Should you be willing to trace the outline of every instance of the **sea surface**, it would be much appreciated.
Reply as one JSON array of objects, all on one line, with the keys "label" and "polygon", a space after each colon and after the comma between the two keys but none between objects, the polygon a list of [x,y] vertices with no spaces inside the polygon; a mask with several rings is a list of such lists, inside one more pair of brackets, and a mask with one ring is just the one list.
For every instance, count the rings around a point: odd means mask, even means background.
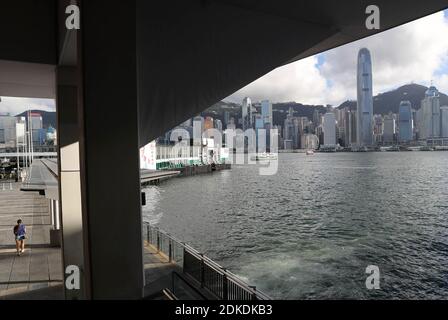
[{"label": "sea surface", "polygon": [[[259,175],[261,165],[233,165],[232,169],[198,176],[170,179],[158,185],[146,188],[147,204],[143,209],[144,219],[188,243],[245,280],[276,299],[448,299],[448,152],[380,152],[376,153],[317,153],[312,156],[295,153],[279,154],[278,173],[268,176]],[[379,289],[366,289],[366,268],[369,264],[377,266],[380,272]]]}]

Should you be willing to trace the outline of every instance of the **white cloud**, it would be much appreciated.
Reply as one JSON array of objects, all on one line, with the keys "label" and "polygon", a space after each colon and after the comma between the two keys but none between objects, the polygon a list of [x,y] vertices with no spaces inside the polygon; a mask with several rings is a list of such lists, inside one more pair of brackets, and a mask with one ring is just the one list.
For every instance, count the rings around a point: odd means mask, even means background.
[{"label": "white cloud", "polygon": [[414,82],[428,85],[432,79],[442,92],[448,92],[448,80],[447,71],[439,76],[437,72],[448,59],[448,19],[442,11],[434,14],[373,36],[333,49],[322,54],[324,62],[321,66],[317,66],[317,56],[312,57],[284,66],[273,71],[230,96],[228,100],[240,102],[244,96],[250,96],[253,100],[268,99],[275,101],[294,101],[311,104],[332,104],[337,105],[347,99],[356,99],[356,63],[358,50],[363,47],[369,48],[372,56],[373,70],[373,86],[374,94],[386,91],[407,83]]},{"label": "white cloud", "polygon": [[28,98],[6,97],[1,97],[0,106],[0,113],[9,113],[12,115],[16,115],[21,113],[29,109],[31,110],[35,110],[50,111],[54,112],[56,110],[55,105],[55,101],[52,99],[40,99]]},{"label": "white cloud", "polygon": [[311,103],[319,103],[322,99],[322,94],[326,89],[326,80],[321,76],[319,71],[316,67],[317,61],[317,57],[313,56],[289,65],[278,68],[238,91],[231,96],[229,100],[237,102],[241,102],[246,95],[253,98],[252,100],[259,100],[268,99],[274,102],[291,101],[299,101]]}]

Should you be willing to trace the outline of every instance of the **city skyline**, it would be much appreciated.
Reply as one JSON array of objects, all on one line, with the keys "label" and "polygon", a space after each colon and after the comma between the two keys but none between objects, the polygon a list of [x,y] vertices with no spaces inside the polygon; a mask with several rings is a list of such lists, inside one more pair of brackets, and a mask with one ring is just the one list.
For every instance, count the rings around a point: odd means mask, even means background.
[{"label": "city skyline", "polygon": [[274,103],[288,101],[297,101],[305,104],[320,105],[338,105],[347,100],[356,100],[356,53],[363,47],[368,47],[375,59],[372,73],[376,75],[373,83],[374,95],[397,88],[405,83],[416,83],[429,87],[432,80],[441,92],[448,92],[448,39],[446,35],[448,31],[448,9],[383,32],[325,52],[278,68],[260,78],[229,96],[224,100],[232,102],[240,102],[244,96],[250,96],[254,102],[269,99]]}]

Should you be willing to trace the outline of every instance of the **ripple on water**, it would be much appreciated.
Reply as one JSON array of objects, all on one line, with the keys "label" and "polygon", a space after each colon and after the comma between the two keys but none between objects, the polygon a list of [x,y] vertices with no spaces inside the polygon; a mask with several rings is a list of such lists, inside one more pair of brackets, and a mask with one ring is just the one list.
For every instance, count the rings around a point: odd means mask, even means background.
[{"label": "ripple on water", "polygon": [[[172,179],[160,185],[146,188],[147,204],[143,210],[144,219],[152,221],[178,238],[191,244],[254,285],[276,298],[295,299],[343,299],[347,298],[372,299],[448,299],[448,226],[446,197],[448,181],[448,152],[416,153],[355,153],[317,154],[311,158],[301,154],[280,154],[279,169],[276,175],[267,178],[259,175],[257,166],[233,166],[232,170],[184,179]],[[379,265],[381,273],[381,290],[365,290],[365,267],[371,264]]]}]

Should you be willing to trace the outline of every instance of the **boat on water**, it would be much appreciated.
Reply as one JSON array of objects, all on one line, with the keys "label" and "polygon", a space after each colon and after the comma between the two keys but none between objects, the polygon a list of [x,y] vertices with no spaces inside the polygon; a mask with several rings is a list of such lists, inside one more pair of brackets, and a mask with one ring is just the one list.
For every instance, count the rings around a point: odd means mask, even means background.
[{"label": "boat on water", "polygon": [[273,153],[260,153],[253,156],[252,155],[251,160],[258,160],[256,161],[263,160],[274,160],[278,159],[278,158],[277,154]]},{"label": "boat on water", "polygon": [[314,155],[314,151],[312,150],[306,150],[306,155]]},{"label": "boat on water", "polygon": [[397,146],[393,146],[386,148],[386,151],[389,152],[396,152],[400,151],[400,148]]},{"label": "boat on water", "polygon": [[353,146],[351,149],[352,152],[367,152],[369,151],[366,146],[360,146],[362,147],[357,146]]},{"label": "boat on water", "polygon": [[420,146],[420,151],[433,151],[434,149],[428,146],[422,146],[421,148]]}]

